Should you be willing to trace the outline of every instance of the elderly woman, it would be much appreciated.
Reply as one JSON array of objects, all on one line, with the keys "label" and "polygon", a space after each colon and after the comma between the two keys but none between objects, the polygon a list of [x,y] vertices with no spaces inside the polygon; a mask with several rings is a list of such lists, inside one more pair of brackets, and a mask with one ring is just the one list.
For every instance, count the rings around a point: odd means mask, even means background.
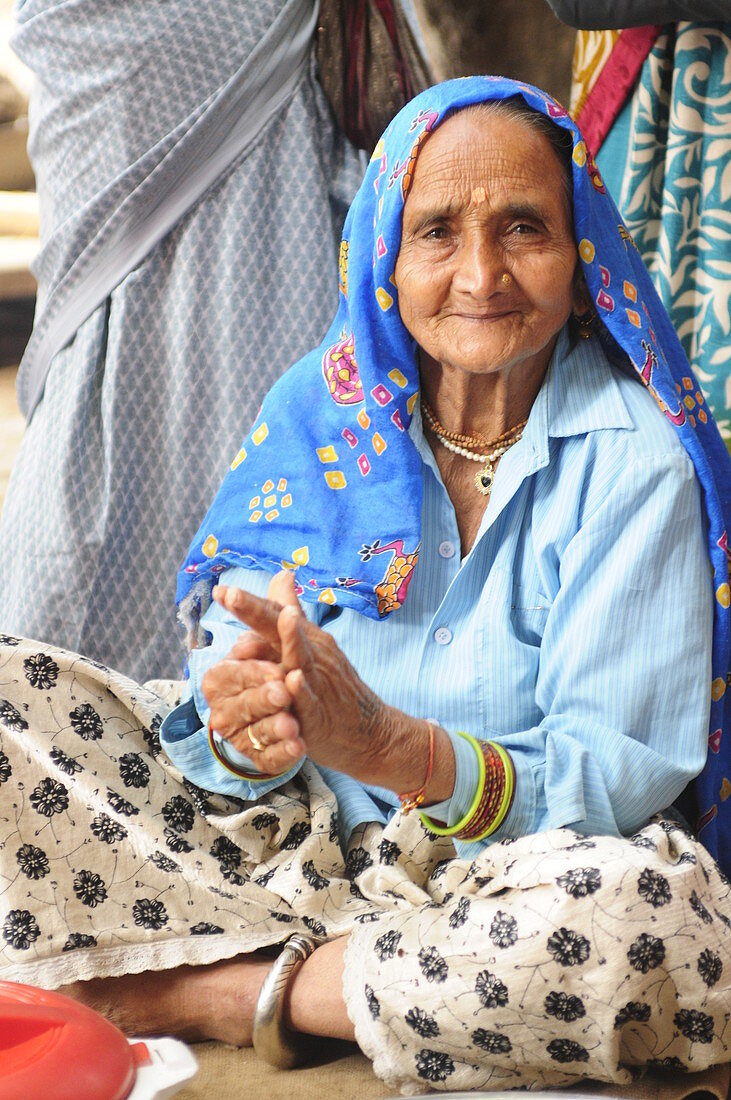
[{"label": "elderly woman", "polygon": [[[726,455],[706,411],[691,424],[681,397],[698,388],[644,270],[575,128],[557,103],[527,86],[482,77],[433,88],[400,112],[379,144],[345,226],[339,312],[322,347],[297,364],[272,390],[203,524],[180,574],[179,603],[192,635],[188,684],[174,709],[164,708],[160,683],[143,689],[78,657],[10,639],[4,653],[3,768],[23,781],[1,832],[4,976],[67,989],[137,1033],[163,1031],[249,1043],[281,1065],[301,1056],[299,1033],[355,1038],[389,1083],[468,1089],[572,1082],[583,1076],[625,1083],[642,1064],[698,1069],[726,1060],[731,938],[729,882],[669,809],[696,775],[707,845],[723,843],[722,794],[706,814],[719,774],[705,763],[709,732],[717,763],[727,656],[729,588],[721,501]],[[294,934],[275,962],[262,952]]]}]

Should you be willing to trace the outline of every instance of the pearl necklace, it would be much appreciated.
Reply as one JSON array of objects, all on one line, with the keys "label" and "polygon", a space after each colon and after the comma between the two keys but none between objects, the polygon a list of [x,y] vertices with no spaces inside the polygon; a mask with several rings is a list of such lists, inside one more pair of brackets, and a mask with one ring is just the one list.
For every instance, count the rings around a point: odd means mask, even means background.
[{"label": "pearl necklace", "polygon": [[[494,440],[488,441],[458,433],[450,432],[442,426],[425,400],[422,398],[422,412],[429,427],[441,445],[451,452],[473,461],[481,462],[483,466],[476,474],[474,480],[475,487],[482,495],[489,496],[495,476],[494,464],[504,453],[522,437],[527,420],[516,425]],[[471,448],[464,446],[464,442],[472,444]],[[484,451],[475,449],[484,447]]]}]

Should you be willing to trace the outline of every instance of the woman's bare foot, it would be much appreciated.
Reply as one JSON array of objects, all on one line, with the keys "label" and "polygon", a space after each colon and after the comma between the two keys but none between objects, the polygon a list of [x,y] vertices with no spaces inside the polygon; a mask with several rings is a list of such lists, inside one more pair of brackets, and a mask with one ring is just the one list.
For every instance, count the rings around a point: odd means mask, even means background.
[{"label": "woman's bare foot", "polygon": [[240,1046],[250,1046],[253,1015],[261,985],[272,963],[265,955],[242,956],[203,966],[182,966],[175,969],[76,982],[57,991],[97,1011],[129,1035],[172,1035],[191,1041],[214,1039]]}]

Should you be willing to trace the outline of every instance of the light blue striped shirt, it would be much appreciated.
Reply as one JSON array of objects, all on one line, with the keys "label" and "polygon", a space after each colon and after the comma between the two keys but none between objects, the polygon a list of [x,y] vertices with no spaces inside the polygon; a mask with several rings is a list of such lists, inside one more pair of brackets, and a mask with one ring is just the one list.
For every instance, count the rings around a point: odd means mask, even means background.
[{"label": "light blue striped shirt", "polygon": [[[456,517],[416,411],[409,432],[423,460],[424,493],[421,552],[404,607],[379,623],[350,610],[307,604],[306,614],[331,633],[366,683],[388,703],[416,717],[433,718],[450,733],[456,754],[456,786],[451,800],[430,811],[451,825],[465,814],[477,788],[477,765],[473,751],[456,730],[499,741],[511,754],[516,770],[516,795],[506,820],[488,841],[456,846],[466,856],[497,840],[568,825],[585,834],[630,834],[657,811],[668,807],[703,766],[707,745],[711,673],[712,588],[698,485],[691,465],[671,426],[640,382],[608,364],[598,340],[580,341],[572,351],[563,332],[522,438],[501,460],[475,544],[462,560]],[[204,671],[228,652],[242,628],[214,604],[202,620],[214,639],[210,648],[192,652],[186,699],[164,722],[160,735],[168,755],[186,776],[204,788],[253,800],[294,774],[253,784],[232,776],[214,759],[207,743],[208,708],[200,687]],[[343,840],[359,822],[387,820],[397,807],[396,796],[321,767],[338,800]],[[269,574],[232,568],[220,580],[264,595]]]}]

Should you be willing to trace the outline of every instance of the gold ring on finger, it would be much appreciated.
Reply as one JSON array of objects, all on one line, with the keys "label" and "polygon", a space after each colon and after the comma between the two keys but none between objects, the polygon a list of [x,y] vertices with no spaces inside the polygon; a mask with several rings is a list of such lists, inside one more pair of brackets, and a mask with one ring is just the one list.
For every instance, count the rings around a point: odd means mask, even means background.
[{"label": "gold ring on finger", "polygon": [[252,732],[252,726],[251,724],[247,726],[246,734],[252,745],[257,751],[261,752],[265,750],[266,745],[255,736]]}]

